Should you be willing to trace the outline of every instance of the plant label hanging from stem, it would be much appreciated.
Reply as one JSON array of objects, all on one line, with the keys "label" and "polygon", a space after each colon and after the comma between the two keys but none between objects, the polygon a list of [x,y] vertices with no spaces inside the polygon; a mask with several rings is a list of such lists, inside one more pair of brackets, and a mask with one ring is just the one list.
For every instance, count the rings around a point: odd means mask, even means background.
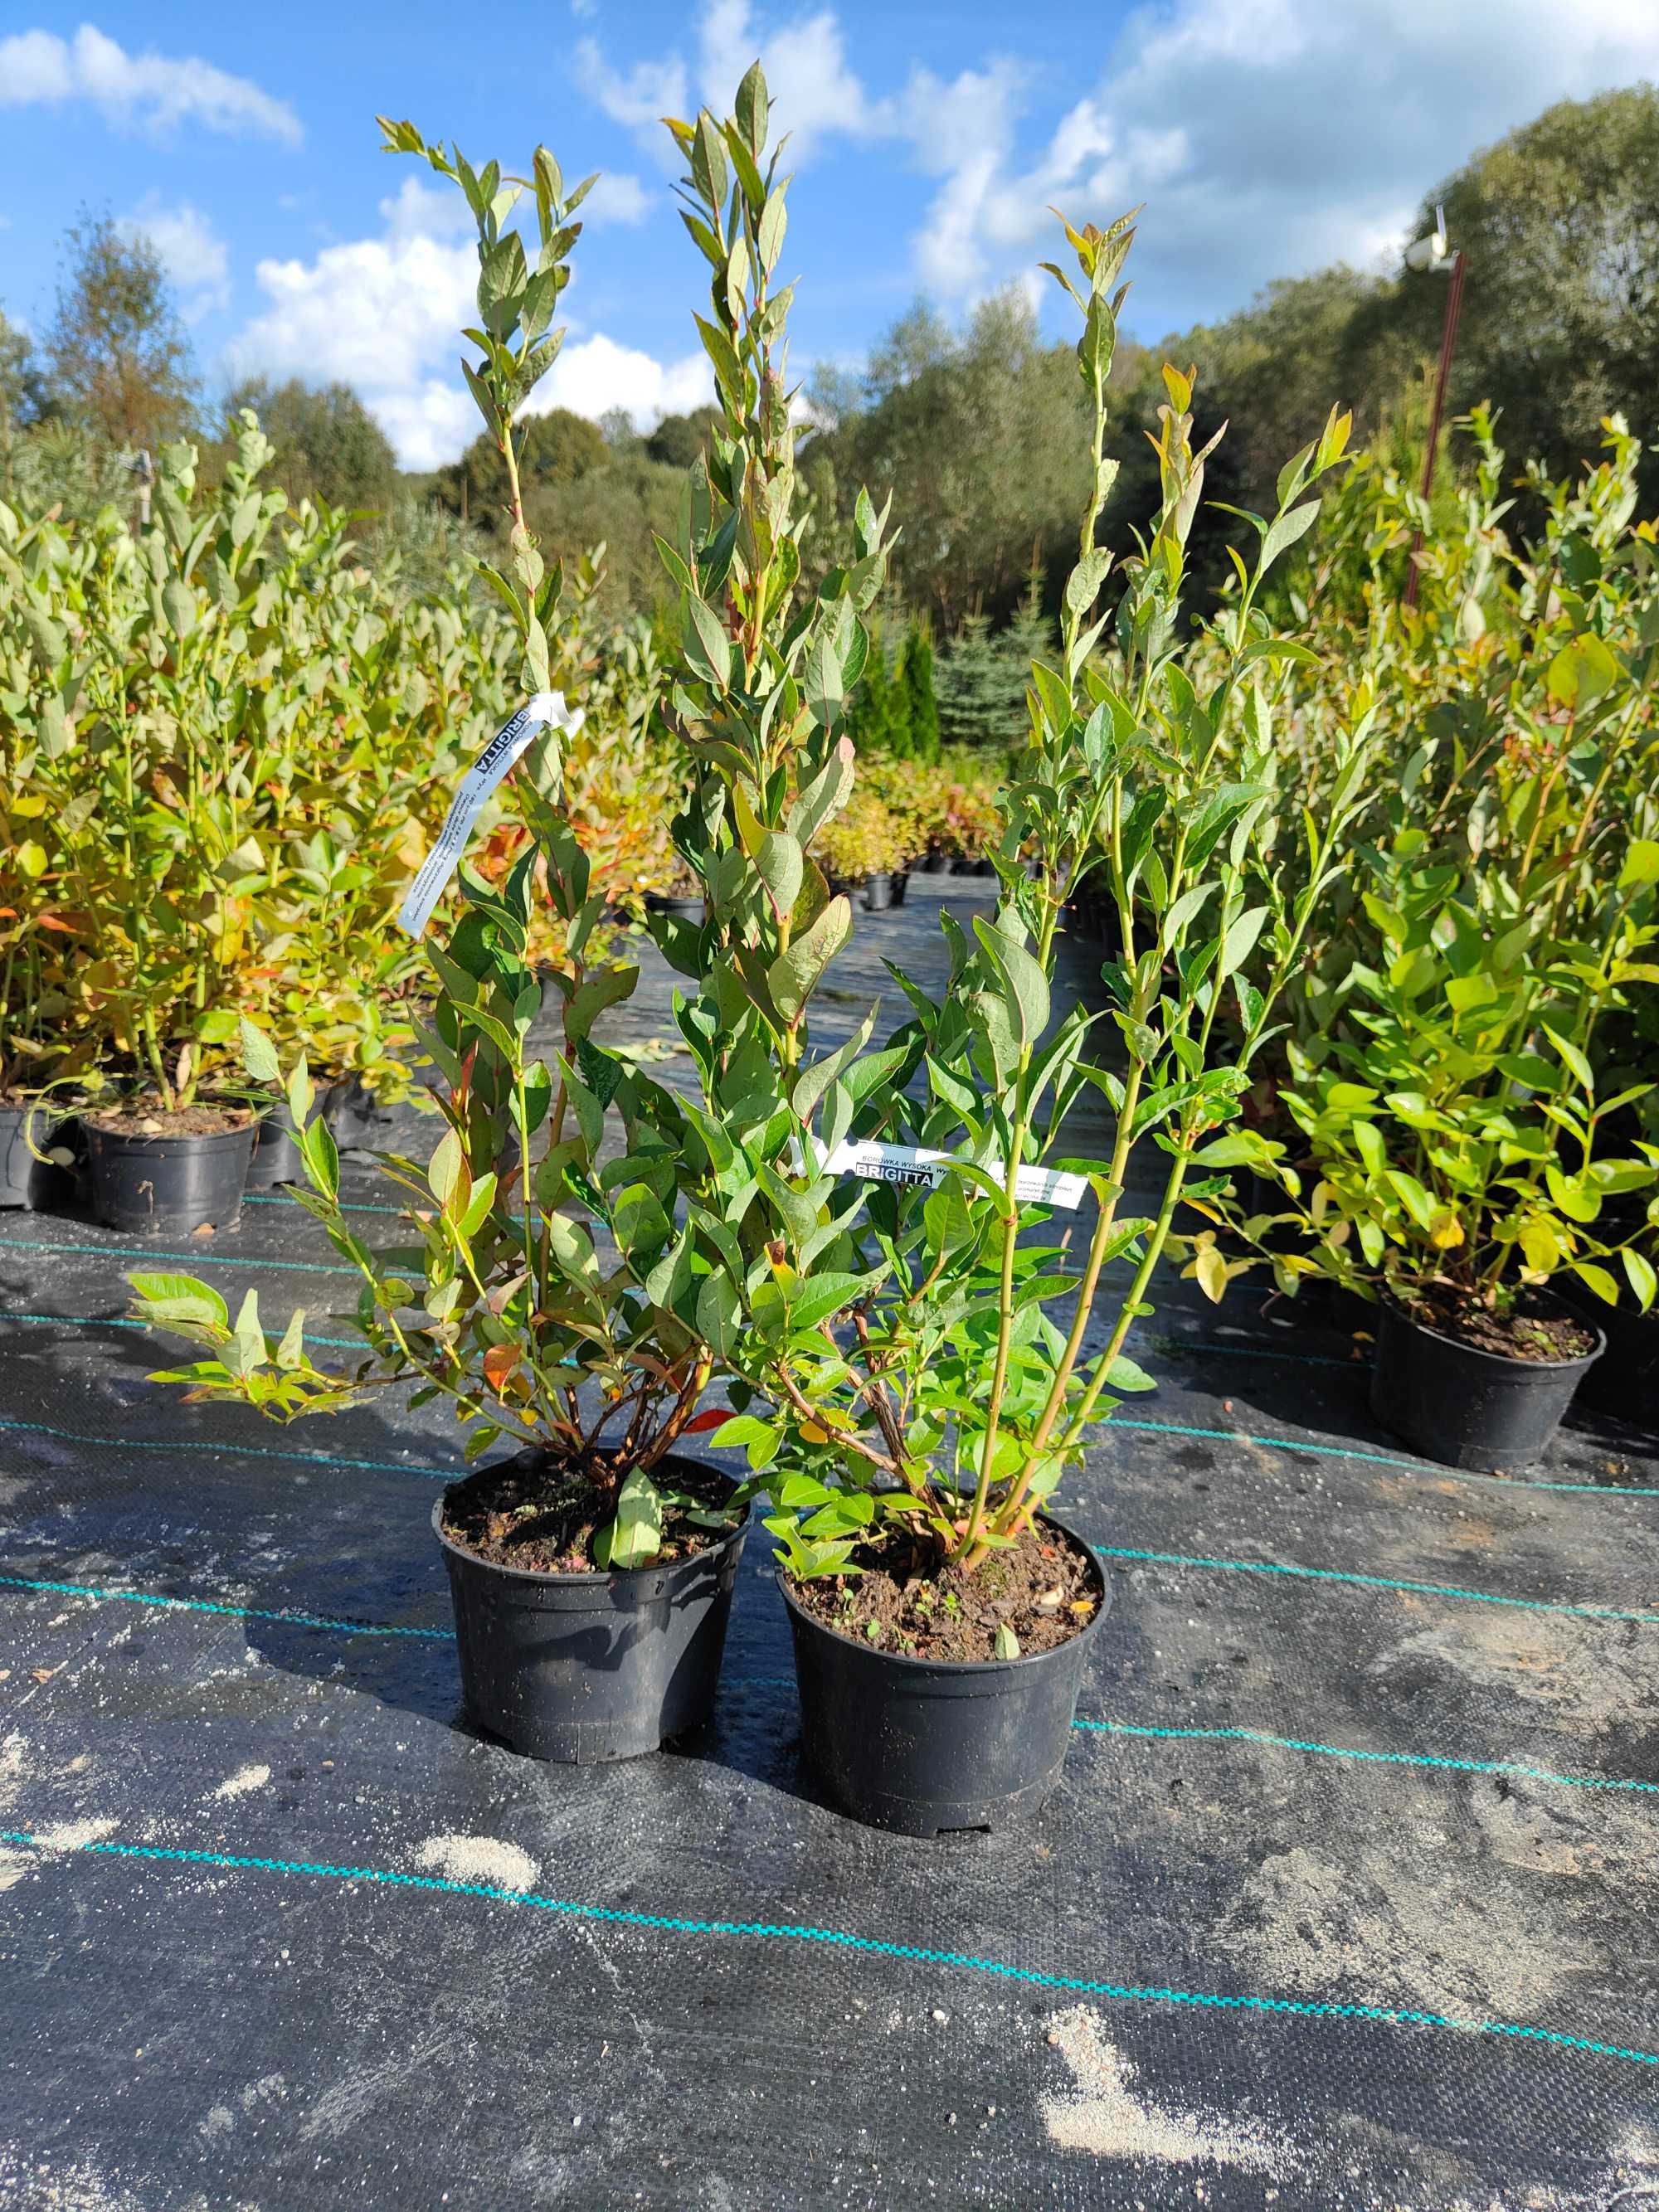
[{"label": "plant label hanging from stem", "polygon": [[[888,1144],[872,1139],[857,1139],[837,1143],[823,1163],[823,1172],[834,1176],[853,1176],[900,1187],[939,1187],[953,1164],[950,1154],[914,1146]],[[1085,1176],[1024,1164],[1016,1172],[1015,1197],[1018,1203],[1047,1205],[1075,1210],[1088,1195],[1090,1186]]]},{"label": "plant label hanging from stem", "polygon": [[489,741],[459,784],[439,836],[411,884],[398,916],[398,926],[411,936],[421,936],[459,863],[477,817],[493,791],[520,758],[538,728],[550,725],[574,733],[585,720],[585,709],[568,710],[562,692],[538,692],[508,720]]}]

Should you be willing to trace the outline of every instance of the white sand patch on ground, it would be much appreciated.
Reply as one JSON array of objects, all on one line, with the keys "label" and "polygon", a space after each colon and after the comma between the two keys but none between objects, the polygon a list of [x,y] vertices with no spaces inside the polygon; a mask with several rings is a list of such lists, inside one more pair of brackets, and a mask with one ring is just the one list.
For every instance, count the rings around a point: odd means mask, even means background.
[{"label": "white sand patch on ground", "polygon": [[1103,2034],[1100,2016],[1088,2007],[1079,2006],[1056,2014],[1050,2024],[1049,2040],[1058,2045],[1072,2072],[1074,2086],[1068,2094],[1042,2100],[1042,2115],[1050,2140],[1064,2148],[1090,2152],[1097,2157],[1167,2166],[1212,2165],[1282,2177],[1297,2163],[1289,2148],[1254,2122],[1231,2122],[1216,2116],[1164,2109],[1137,2096],[1131,2088],[1138,2070]]},{"label": "white sand patch on ground", "polygon": [[251,1764],[242,1767],[219,1784],[213,1794],[216,1800],[234,1800],[267,1785],[270,1778],[270,1768],[265,1764]]},{"label": "white sand patch on ground", "polygon": [[118,1822],[107,1819],[87,1819],[61,1823],[52,1827],[33,1832],[33,1841],[38,1849],[50,1852],[77,1850],[106,1838],[116,1831]]},{"label": "white sand patch on ground", "polygon": [[416,1860],[423,1870],[441,1873],[452,1880],[518,1891],[528,1890],[536,1879],[538,1863],[520,1847],[488,1838],[458,1834],[442,1834],[426,1838],[418,1848]]}]

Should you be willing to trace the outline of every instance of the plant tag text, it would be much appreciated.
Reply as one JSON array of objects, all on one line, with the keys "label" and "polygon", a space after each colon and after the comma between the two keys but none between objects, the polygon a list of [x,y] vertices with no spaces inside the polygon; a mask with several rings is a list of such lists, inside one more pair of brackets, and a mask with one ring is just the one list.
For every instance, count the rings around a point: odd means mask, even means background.
[{"label": "plant tag text", "polygon": [[574,732],[585,719],[584,710],[568,710],[562,693],[550,691],[535,694],[491,738],[459,786],[440,835],[411,884],[398,916],[399,927],[412,936],[421,936],[461,858],[475,821],[491,793],[523,754],[538,728],[549,725]]},{"label": "plant tag text", "polygon": [[[917,1147],[887,1144],[873,1139],[852,1139],[838,1143],[823,1164],[823,1171],[831,1175],[851,1175],[903,1188],[937,1188],[944,1180],[951,1161],[949,1154]],[[1089,1185],[1085,1176],[1032,1166],[1021,1166],[1016,1176],[1015,1196],[1018,1202],[1076,1209],[1088,1195]]]}]

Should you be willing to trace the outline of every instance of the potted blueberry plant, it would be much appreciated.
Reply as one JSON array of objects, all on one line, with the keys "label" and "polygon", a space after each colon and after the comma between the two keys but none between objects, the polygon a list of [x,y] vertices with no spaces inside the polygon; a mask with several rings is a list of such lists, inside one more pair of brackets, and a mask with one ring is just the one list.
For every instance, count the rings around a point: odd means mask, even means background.
[{"label": "potted blueberry plant", "polygon": [[[250,1291],[234,1320],[216,1291],[185,1275],[134,1274],[137,1316],[203,1346],[208,1356],[160,1378],[187,1385],[192,1398],[240,1401],[279,1420],[337,1409],[413,1382],[416,1404],[447,1402],[465,1432],[468,1459],[518,1446],[448,1488],[432,1514],[455,1606],[463,1686],[473,1721],[526,1753],[580,1764],[637,1755],[703,1720],[712,1698],[745,1522],[730,1479],[680,1452],[719,1358],[696,1313],[702,1274],[677,1218],[695,1137],[672,1095],[593,1039],[596,1018],[634,990],[637,969],[584,957],[605,898],[590,891],[587,859],[559,811],[562,715],[552,686],[561,649],[562,574],[537,551],[519,504],[515,414],[556,353],[562,332],[550,327],[580,226],[572,219],[589,185],[569,191],[544,147],[522,179],[427,144],[410,123],[386,124],[388,147],[420,154],[464,191],[478,228],[478,322],[467,380],[505,461],[512,504],[510,573],[483,568],[523,639],[525,687],[545,704],[545,719],[520,770],[533,841],[497,889],[462,871],[463,906],[443,945],[429,949],[435,1003],[420,1038],[440,1073],[442,1133],[424,1164],[392,1152],[375,1154],[381,1176],[404,1193],[405,1243],[372,1249],[341,1202],[337,1146],[302,1060],[279,1086],[307,1179],[296,1194],[362,1279],[355,1316],[364,1356],[341,1371],[317,1367],[305,1351],[300,1312],[273,1346]],[[534,964],[526,953],[536,899],[549,901],[562,927],[562,961]],[[261,1031],[244,1024],[244,1055],[255,1081],[277,1085],[277,1055]],[[538,246],[533,268],[509,219],[522,196],[533,206]],[[556,1044],[538,1054],[529,1036],[546,1005],[556,1018]]]},{"label": "potted blueberry plant", "polygon": [[[1109,1603],[1099,1559],[1047,1504],[1120,1391],[1149,1387],[1124,1348],[1186,1187],[1218,1188],[1205,1148],[1236,1115],[1273,992],[1251,989],[1224,1065],[1210,1040],[1243,958],[1270,925],[1275,977],[1293,969],[1315,896],[1338,864],[1343,812],[1316,826],[1308,890],[1291,910],[1245,902],[1259,790],[1215,775],[1220,729],[1298,647],[1273,633],[1255,605],[1261,577],[1316,514],[1310,487],[1344,450],[1345,416],[1287,466],[1243,592],[1203,646],[1222,669],[1202,698],[1186,673],[1180,590],[1206,456],[1191,445],[1190,380],[1170,369],[1158,446],[1164,498],[1152,537],[1103,605],[1113,560],[1095,538],[1114,471],[1104,453],[1107,387],[1129,225],[1067,233],[1082,280],[1060,279],[1085,322],[1078,357],[1092,420],[1091,494],[1066,594],[1059,665],[1034,666],[1030,741],[1002,795],[995,860],[1001,902],[970,938],[947,916],[951,981],[938,1003],[895,969],[912,1017],[873,1051],[874,1013],[830,1054],[806,1051],[802,1015],[852,920],[805,846],[852,792],[851,748],[826,745],[862,662],[854,625],[811,627],[792,609],[793,550],[780,532],[792,455],[776,304],[766,289],[783,222],[775,163],[763,173],[764,89],[750,72],[734,124],[670,125],[687,160],[686,224],[714,269],[708,342],[726,420],[666,562],[687,602],[688,665],[672,696],[672,714],[702,775],[680,838],[711,893],[702,931],[659,930],[665,951],[702,988],[679,1014],[710,1102],[707,1139],[728,1197],[731,1419],[709,1443],[743,1452],[766,1491],[794,1643],[807,1763],[834,1801],[865,1820],[921,1834],[1000,1825],[1041,1803],[1063,1761],[1082,1667]],[[1109,1056],[1084,1010],[1050,1022],[1056,943],[1077,871],[1103,839],[1118,938],[1108,969]],[[1113,1132],[1106,1158],[1067,1158],[1060,1140],[1068,1110],[1087,1088],[1105,1098]],[[881,519],[860,499],[847,588],[860,607],[878,589]],[[1157,1145],[1167,1158],[1165,1188],[1153,1217],[1122,1209],[1131,1158]],[[1054,1206],[1094,1207],[1083,1253],[1048,1231]],[[1127,1271],[1103,1342],[1088,1343],[1096,1303],[1114,1263]],[[751,1209],[760,1199],[772,1215],[757,1249]]]}]

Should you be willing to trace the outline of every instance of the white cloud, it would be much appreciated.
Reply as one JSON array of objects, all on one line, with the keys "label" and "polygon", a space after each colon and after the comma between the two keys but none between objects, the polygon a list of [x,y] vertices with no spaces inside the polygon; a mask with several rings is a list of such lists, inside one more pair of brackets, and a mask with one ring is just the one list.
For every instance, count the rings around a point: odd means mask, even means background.
[{"label": "white cloud", "polygon": [[159,132],[187,119],[226,134],[252,132],[297,146],[304,133],[293,109],[247,79],[234,76],[196,57],[169,58],[155,53],[131,54],[90,24],[82,24],[70,40],[40,28],[0,39],[0,106],[91,100],[111,122],[143,125]]},{"label": "white cloud", "polygon": [[577,212],[580,219],[595,227],[618,223],[631,227],[641,223],[657,203],[635,175],[623,172],[604,172]]},{"label": "white cloud", "polygon": [[[255,374],[351,383],[382,423],[405,468],[429,470],[458,455],[482,426],[457,368],[465,347],[459,329],[476,318],[477,252],[471,239],[453,234],[471,223],[460,193],[443,194],[406,177],[396,195],[380,203],[381,235],[326,246],[312,260],[262,260],[254,274],[266,303],[227,349],[226,367],[233,377]],[[562,405],[594,419],[620,406],[643,424],[702,403],[712,392],[710,373],[701,352],[666,364],[599,332],[568,344],[532,399],[532,412]]]},{"label": "white cloud", "polygon": [[650,426],[665,413],[685,412],[713,398],[712,371],[701,350],[665,365],[646,353],[621,344],[600,332],[563,348],[551,371],[534,394],[527,412],[544,412],[561,407],[596,420],[612,409],[624,408],[640,428]]},{"label": "white cloud", "polygon": [[749,0],[708,0],[699,23],[695,62],[677,52],[620,70],[611,65],[595,39],[581,39],[574,55],[578,82],[605,114],[632,131],[661,167],[678,169],[680,159],[661,122],[665,115],[686,117],[698,102],[725,114],[744,71],[758,53],[766,76],[777,131],[791,133],[789,155],[795,167],[810,157],[818,141],[836,133],[862,139],[889,133],[896,127],[890,108],[872,98],[848,64],[840,21],[827,8],[770,33],[757,26]]},{"label": "white cloud", "polygon": [[125,238],[145,238],[160,258],[171,281],[182,297],[185,319],[193,322],[210,308],[229,304],[228,249],[207,217],[187,201],[167,208],[153,191],[133,212],[118,219],[115,228]]},{"label": "white cloud", "polygon": [[1173,8],[1141,8],[1125,27],[1099,85],[1070,108],[1029,167],[1014,163],[1005,130],[988,177],[983,143],[956,167],[934,212],[946,251],[923,233],[918,255],[930,280],[944,290],[951,268],[962,272],[959,292],[1000,268],[1006,274],[1054,228],[1044,203],[1060,203],[1075,219],[1107,220],[1144,198],[1139,276],[1159,325],[1231,310],[1275,275],[1304,271],[1338,258],[1371,266],[1399,249],[1419,197],[1472,154],[1553,103],[1659,74],[1659,8],[1650,0],[1506,0],[1499,37],[1490,9],[1454,9],[1435,0],[1176,0]]}]

